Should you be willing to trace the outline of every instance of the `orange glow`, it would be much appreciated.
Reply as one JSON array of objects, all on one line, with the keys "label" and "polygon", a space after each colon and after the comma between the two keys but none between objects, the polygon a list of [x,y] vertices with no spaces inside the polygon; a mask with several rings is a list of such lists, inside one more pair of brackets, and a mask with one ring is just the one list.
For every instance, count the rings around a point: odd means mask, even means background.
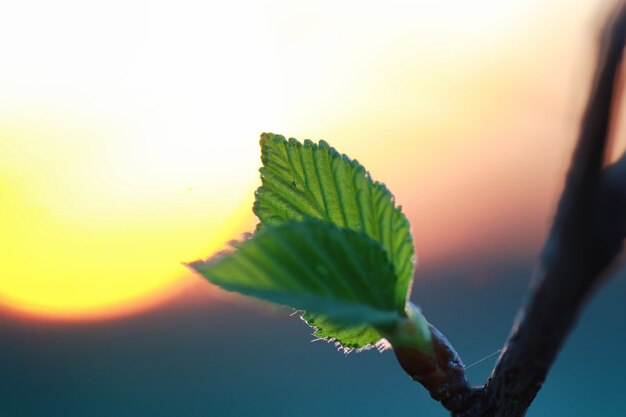
[{"label": "orange glow", "polygon": [[598,5],[589,1],[495,0],[464,1],[304,2],[269,1],[199,2],[171,9],[163,5],[138,1],[98,8],[74,0],[42,4],[36,15],[22,2],[11,2],[0,18],[0,54],[7,63],[0,70],[0,308],[48,318],[92,319],[129,314],[153,306],[191,284],[180,262],[208,256],[227,241],[252,228],[252,192],[258,184],[258,134],[270,131],[300,138],[323,139],[366,165],[376,179],[386,182],[411,218],[420,262],[431,264],[477,248],[514,248],[535,244],[549,221],[548,210],[557,194],[584,96],[594,19]]}]

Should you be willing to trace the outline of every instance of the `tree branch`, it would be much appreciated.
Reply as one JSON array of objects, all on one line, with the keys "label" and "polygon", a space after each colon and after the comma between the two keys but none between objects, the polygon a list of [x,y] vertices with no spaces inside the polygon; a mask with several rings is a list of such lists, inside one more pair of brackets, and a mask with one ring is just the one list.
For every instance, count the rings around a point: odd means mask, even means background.
[{"label": "tree branch", "polygon": [[523,416],[541,387],[556,356],[577,320],[583,305],[603,276],[605,271],[621,250],[626,233],[626,153],[613,165],[603,170],[608,138],[616,75],[621,64],[626,34],[626,1],[611,18],[604,31],[592,90],[584,113],[578,140],[555,217],[554,223],[543,250],[541,264],[531,283],[526,301],[520,310],[494,370],[484,387],[472,388],[468,385],[461,360],[444,336],[431,326],[436,357],[428,358],[416,351],[401,348],[395,349],[396,357],[403,368],[412,378],[425,386],[433,398],[438,400],[456,417],[519,417]]},{"label": "tree branch", "polygon": [[607,144],[615,80],[622,59],[626,29],[626,6],[622,6],[607,26],[602,39],[601,50],[592,91],[584,114],[578,141],[552,228],[542,254],[542,263],[531,284],[526,304],[521,308],[505,346],[480,399],[465,412],[457,415],[466,417],[477,416],[512,417],[523,416],[542,385],[557,354],[578,318],[581,308],[598,282],[602,279],[605,270],[621,250],[624,237],[624,214],[626,210],[626,157],[622,157],[618,163],[603,172],[602,168]]}]

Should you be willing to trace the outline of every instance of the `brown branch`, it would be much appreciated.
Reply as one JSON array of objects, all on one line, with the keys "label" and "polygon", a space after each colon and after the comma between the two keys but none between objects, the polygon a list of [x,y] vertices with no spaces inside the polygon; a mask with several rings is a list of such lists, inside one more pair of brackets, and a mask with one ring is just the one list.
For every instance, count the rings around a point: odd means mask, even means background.
[{"label": "brown branch", "polygon": [[523,416],[541,387],[556,356],[577,320],[583,305],[603,276],[605,271],[621,250],[626,231],[626,152],[614,166],[603,169],[608,138],[616,75],[621,63],[626,35],[626,2],[607,25],[601,41],[601,48],[592,90],[583,118],[577,144],[556,214],[553,226],[543,250],[540,268],[535,274],[525,303],[520,310],[516,321],[491,376],[484,387],[471,389],[467,383],[460,358],[444,337],[435,328],[431,329],[436,349],[442,353],[430,362],[412,351],[396,348],[396,355],[401,365],[410,376],[427,387],[432,397],[438,400],[457,417],[518,417]]},{"label": "brown branch", "polygon": [[523,416],[541,387],[556,356],[577,320],[583,305],[609,265],[621,250],[624,237],[623,215],[626,211],[624,203],[624,161],[603,172],[604,155],[607,144],[615,80],[622,59],[626,29],[626,7],[622,6],[607,26],[602,39],[601,50],[592,91],[584,114],[578,141],[551,232],[544,248],[541,266],[534,278],[526,304],[521,309],[500,357],[479,401],[459,417],[482,416],[506,417]]}]

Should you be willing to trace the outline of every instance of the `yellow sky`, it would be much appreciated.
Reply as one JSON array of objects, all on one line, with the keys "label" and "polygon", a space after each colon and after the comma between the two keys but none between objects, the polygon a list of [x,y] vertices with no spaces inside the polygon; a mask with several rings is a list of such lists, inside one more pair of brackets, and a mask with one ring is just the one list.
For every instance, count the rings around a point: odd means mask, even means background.
[{"label": "yellow sky", "polygon": [[473,246],[508,242],[512,247],[534,241],[544,225],[541,221],[558,186],[586,88],[592,44],[588,38],[602,14],[597,2],[521,0],[455,1],[315,2],[277,1],[235,2],[108,2],[98,6],[84,2],[12,2],[0,16],[0,211],[0,306],[50,317],[93,317],[140,309],[193,280],[179,262],[206,256],[254,224],[250,209],[253,189],[258,185],[258,134],[264,130],[301,138],[326,139],[339,150],[357,158],[394,192],[412,221],[421,262],[435,262]]}]

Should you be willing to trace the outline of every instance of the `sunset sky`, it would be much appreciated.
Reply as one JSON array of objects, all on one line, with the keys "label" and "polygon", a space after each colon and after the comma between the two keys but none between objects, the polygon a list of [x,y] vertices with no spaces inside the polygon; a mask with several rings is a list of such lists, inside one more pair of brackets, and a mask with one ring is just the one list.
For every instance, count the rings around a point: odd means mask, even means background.
[{"label": "sunset sky", "polygon": [[4,7],[0,27],[0,52],[5,63],[0,71],[0,171],[2,247],[0,254],[0,306],[49,318],[95,318],[128,313],[152,305],[192,282],[180,262],[207,256],[255,224],[250,209],[253,190],[258,186],[259,132],[270,131],[300,138],[323,139],[362,162],[378,180],[386,182],[411,219],[421,265],[425,267],[483,248],[512,252],[537,245],[549,220],[548,216],[559,187],[587,84],[593,43],[588,39],[605,10],[590,2],[482,1],[470,4],[462,1],[369,3],[355,2],[302,3],[296,2],[163,3],[123,2],[96,6],[82,2],[40,3],[18,2]]},{"label": "sunset sky", "polygon": [[[310,344],[306,326],[270,306],[225,293],[185,269],[183,262],[208,257],[256,225],[251,208],[260,173],[259,133],[272,132],[300,139],[324,140],[361,163],[390,188],[411,222],[418,258],[413,300],[448,335],[468,364],[491,353],[502,344],[521,299],[558,198],[590,82],[598,28],[613,1],[573,0],[303,1],[123,1],[94,2],[62,1],[15,1],[0,6],[0,375],[0,417],[263,416],[319,416],[329,408],[309,399],[312,384],[339,415],[405,415],[409,407],[421,416],[443,416],[442,408],[403,375],[391,355],[368,352],[346,358],[327,345]],[[604,378],[626,370],[598,360],[626,350],[626,338],[611,330],[611,323],[623,323],[623,276],[600,295],[568,345],[529,417],[560,415],[624,415],[624,389]],[[603,384],[586,384],[590,400],[570,401],[583,375]],[[617,124],[613,159],[626,146],[626,125]],[[476,384],[488,377],[489,361],[468,373]]]}]

